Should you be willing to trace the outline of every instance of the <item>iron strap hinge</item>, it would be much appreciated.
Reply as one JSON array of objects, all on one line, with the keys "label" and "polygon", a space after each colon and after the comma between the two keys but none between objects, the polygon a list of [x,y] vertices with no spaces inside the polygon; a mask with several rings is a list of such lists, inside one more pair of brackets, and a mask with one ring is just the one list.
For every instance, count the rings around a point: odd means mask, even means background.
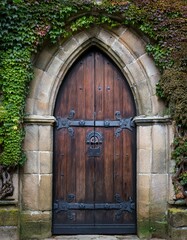
[{"label": "iron strap hinge", "polygon": [[55,213],[63,212],[67,212],[68,216],[68,217],[71,221],[75,215],[75,213],[71,210],[116,210],[115,215],[116,220],[119,220],[122,216],[124,211],[131,213],[135,210],[135,204],[132,200],[132,198],[128,198],[130,199],[127,201],[122,200],[119,194],[116,193],[114,197],[115,197],[115,199],[116,203],[74,203],[73,200],[75,199],[75,195],[73,194],[69,194],[67,198],[67,202],[63,201],[59,201],[57,200],[54,204],[54,209]]},{"label": "iron strap hinge", "polygon": [[127,129],[131,131],[134,126],[135,128],[135,124],[132,117],[128,118],[123,118],[122,119],[121,114],[118,110],[115,114],[116,118],[116,120],[82,120],[84,119],[78,120],[74,120],[73,118],[75,114],[75,110],[71,110],[68,117],[67,118],[57,117],[56,120],[56,125],[57,129],[59,129],[66,128],[71,136],[74,136],[74,129],[71,127],[103,127],[107,128],[112,127],[118,127],[115,132],[115,135],[118,137],[123,129]]}]

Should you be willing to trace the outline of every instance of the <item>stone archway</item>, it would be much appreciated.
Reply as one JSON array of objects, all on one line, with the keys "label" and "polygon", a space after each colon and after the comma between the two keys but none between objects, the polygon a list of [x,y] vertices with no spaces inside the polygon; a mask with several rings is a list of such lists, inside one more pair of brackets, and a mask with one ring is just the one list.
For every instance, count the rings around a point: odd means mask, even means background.
[{"label": "stone archway", "polygon": [[[138,236],[147,236],[151,234],[151,228],[155,228],[157,235],[164,236],[166,228],[166,224],[163,219],[167,209],[168,187],[168,162],[170,151],[169,147],[172,140],[172,131],[169,118],[162,116],[164,108],[162,103],[157,99],[155,87],[159,79],[159,73],[152,60],[145,51],[146,42],[130,29],[121,27],[110,31],[102,28],[97,27],[89,31],[84,31],[76,34],[66,41],[57,46],[46,46],[43,50],[37,57],[35,63],[35,77],[30,86],[30,93],[27,99],[26,112],[28,116],[25,120],[26,137],[25,138],[24,149],[27,155],[27,161],[24,167],[22,175],[21,193],[22,215],[21,227],[27,235],[28,230],[34,223],[37,227],[36,236],[51,236],[52,184],[53,139],[53,124],[56,120],[53,116],[53,111],[56,98],[59,88],[65,75],[77,57],[89,47],[94,45],[101,49],[109,55],[118,66],[128,81],[135,99],[138,114],[135,120],[137,127],[137,204]],[[161,190],[159,186],[163,186]]]}]

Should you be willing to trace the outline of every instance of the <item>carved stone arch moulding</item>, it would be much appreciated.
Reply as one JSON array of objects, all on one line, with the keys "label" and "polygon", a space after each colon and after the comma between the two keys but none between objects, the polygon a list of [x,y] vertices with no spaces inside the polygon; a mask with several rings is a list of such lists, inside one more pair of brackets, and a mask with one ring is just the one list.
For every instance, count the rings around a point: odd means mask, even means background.
[{"label": "carved stone arch moulding", "polygon": [[147,54],[145,51],[145,41],[140,38],[133,32],[129,29],[123,27],[110,31],[98,27],[91,30],[78,33],[59,46],[54,46],[52,47],[46,46],[39,55],[35,63],[35,78],[32,82],[30,89],[31,89],[28,99],[27,98],[26,113],[33,115],[53,115],[53,111],[57,93],[63,79],[68,70],[75,60],[87,49],[92,46],[97,46],[113,59],[114,61],[119,67],[129,83],[133,93],[136,104],[136,107],[138,111],[138,115],[159,115],[163,112],[163,107],[162,103],[159,103],[155,92],[155,86],[159,79],[159,73],[152,59]]}]

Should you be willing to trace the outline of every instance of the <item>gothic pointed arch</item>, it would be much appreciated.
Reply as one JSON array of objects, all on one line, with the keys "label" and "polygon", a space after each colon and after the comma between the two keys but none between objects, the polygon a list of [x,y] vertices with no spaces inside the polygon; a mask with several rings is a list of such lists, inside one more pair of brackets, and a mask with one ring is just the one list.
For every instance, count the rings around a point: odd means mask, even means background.
[{"label": "gothic pointed arch", "polygon": [[96,28],[91,31],[84,31],[75,35],[60,45],[56,46],[52,46],[47,45],[39,55],[35,63],[35,78],[32,83],[30,94],[27,100],[26,111],[28,114],[35,115],[52,115],[57,93],[65,75],[75,60],[85,51],[92,46],[96,46],[108,55],[118,66],[126,78],[132,90],[137,107],[138,115],[157,115],[161,113],[163,109],[163,105],[157,100],[155,86],[159,79],[159,72],[151,58],[147,54],[145,51],[145,41],[138,37],[135,33],[128,29],[120,27],[122,28],[110,31],[100,28]]}]

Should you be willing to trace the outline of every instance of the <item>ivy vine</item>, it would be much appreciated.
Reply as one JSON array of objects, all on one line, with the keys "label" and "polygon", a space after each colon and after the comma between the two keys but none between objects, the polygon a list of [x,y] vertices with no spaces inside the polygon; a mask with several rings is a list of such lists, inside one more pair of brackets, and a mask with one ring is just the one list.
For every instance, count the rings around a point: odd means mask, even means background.
[{"label": "ivy vine", "polygon": [[[187,24],[187,13],[186,0],[180,0],[176,1],[172,0],[133,0],[129,1],[109,0],[104,0],[98,5],[98,1],[90,0],[71,1],[67,0],[1,0],[0,5],[1,18],[0,19],[0,128],[0,164],[4,166],[13,166],[22,165],[25,160],[25,156],[22,150],[22,144],[24,137],[23,123],[24,117],[24,109],[29,83],[33,77],[31,56],[36,53],[40,46],[48,39],[53,43],[57,42],[61,38],[67,38],[77,31],[97,25],[104,25],[108,27],[114,27],[120,24],[134,28],[146,35],[150,40],[146,48],[147,52],[153,57],[162,74],[161,79],[157,86],[157,93],[165,102],[168,107],[168,111],[176,122],[176,126],[182,129],[182,135],[178,135],[176,130],[176,139],[182,139],[183,143],[178,145],[174,144],[174,149],[173,156],[176,160],[176,166],[180,161],[177,153],[180,145],[183,149],[180,156],[181,161],[187,158],[186,148],[187,134],[187,90],[187,83],[186,79],[187,71],[187,60],[186,56],[187,48],[187,32],[186,28]],[[181,184],[185,182],[187,167],[185,166],[183,172],[180,174]]]}]

